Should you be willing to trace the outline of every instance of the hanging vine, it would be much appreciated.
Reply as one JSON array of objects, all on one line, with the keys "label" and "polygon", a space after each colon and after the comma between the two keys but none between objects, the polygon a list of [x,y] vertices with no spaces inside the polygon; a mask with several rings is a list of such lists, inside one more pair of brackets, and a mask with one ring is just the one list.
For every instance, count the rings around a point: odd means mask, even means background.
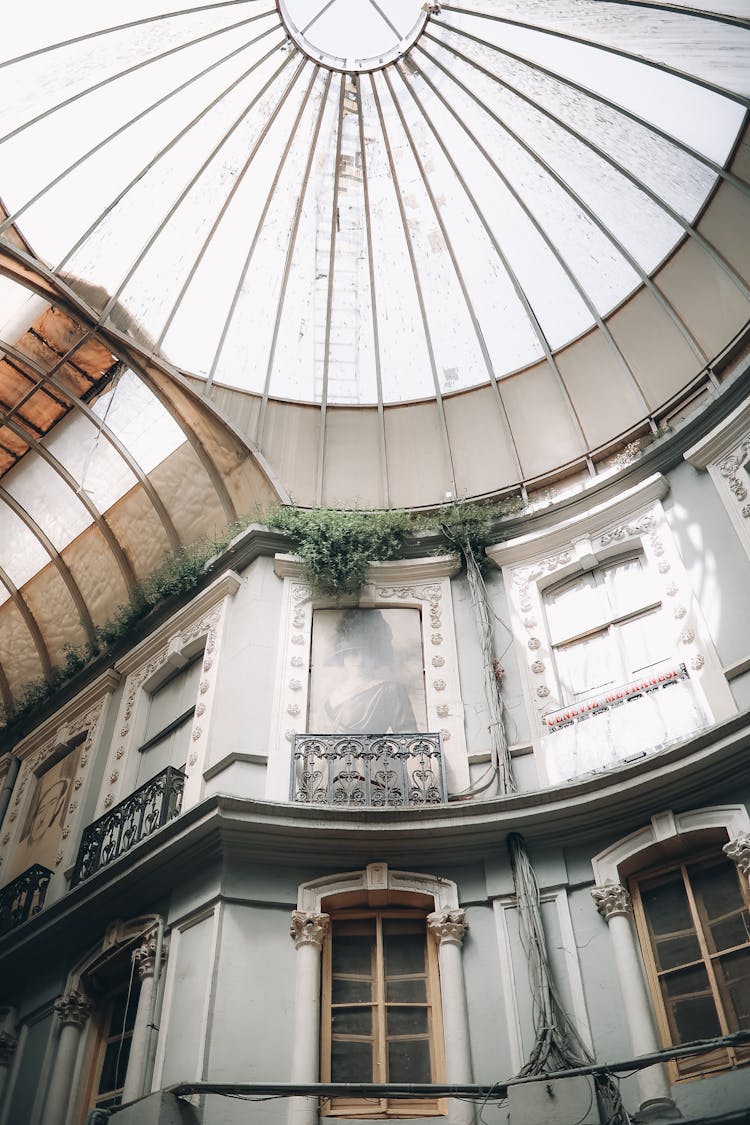
[{"label": "hanging vine", "polygon": [[[535,1038],[527,1061],[519,1073],[519,1077],[547,1074],[591,1064],[594,1060],[566,1012],[553,979],[542,920],[539,888],[523,837],[512,832],[507,840],[519,916],[521,941],[526,956],[531,994]],[[627,1125],[628,1120],[615,1078],[607,1074],[596,1074],[594,1078],[596,1091],[607,1125]]]}]

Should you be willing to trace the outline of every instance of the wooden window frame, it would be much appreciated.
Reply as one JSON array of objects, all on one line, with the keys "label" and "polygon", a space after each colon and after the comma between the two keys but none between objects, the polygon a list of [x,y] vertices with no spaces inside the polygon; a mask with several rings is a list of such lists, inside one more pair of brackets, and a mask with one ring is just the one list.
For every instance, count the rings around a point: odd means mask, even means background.
[{"label": "wooden window frame", "polygon": [[[126,1012],[128,1004],[127,998],[129,990],[128,978],[125,978],[97,1000],[94,1018],[92,1022],[93,1040],[90,1047],[89,1064],[86,1069],[85,1090],[80,1125],[84,1123],[89,1113],[98,1107],[97,1100],[114,1097],[122,1094],[123,1087],[107,1092],[99,1093],[98,1088],[109,1043],[120,1039],[121,1032],[113,1034],[111,1024],[115,1003],[119,996],[126,996]],[[137,976],[131,981],[130,991],[135,994],[130,1000],[137,1007],[140,983]],[[133,1033],[132,1028],[123,1039],[123,1044],[127,1043],[126,1070]]]},{"label": "wooden window frame", "polygon": [[[321,1021],[321,1082],[331,1082],[332,1032],[332,960],[335,922],[375,919],[376,943],[376,994],[372,1003],[376,1025],[375,1082],[385,1082],[385,1046],[385,1002],[382,944],[382,920],[401,919],[420,920],[424,923],[429,1041],[432,1082],[439,1083],[444,1079],[444,1044],[437,948],[427,929],[427,910],[387,907],[370,909],[359,907],[332,911],[330,929],[323,948]],[[360,1119],[390,1119],[441,1116],[447,1115],[447,1100],[443,1098],[417,1099],[390,1099],[334,1098],[321,1101],[321,1114],[328,1116],[353,1117]]]},{"label": "wooden window frame", "polygon": [[[648,880],[672,873],[681,874],[701,954],[700,963],[705,967],[720,1026],[724,1035],[731,1033],[726,1016],[721,991],[713,965],[713,961],[739,949],[750,948],[750,937],[746,944],[713,954],[708,947],[704,931],[704,922],[693,891],[687,868],[715,866],[722,861],[715,849],[686,855],[681,858],[637,872],[629,880],[635,923],[660,1036],[664,1047],[678,1046],[671,1031],[660,985],[660,971],[657,966],[641,894],[641,884]],[[707,1074],[733,1069],[750,1064],[750,1048],[720,1047],[700,1055],[691,1056],[684,1060],[668,1060],[667,1065],[671,1084],[702,1078]],[[750,892],[735,866],[741,900],[750,908]]]}]

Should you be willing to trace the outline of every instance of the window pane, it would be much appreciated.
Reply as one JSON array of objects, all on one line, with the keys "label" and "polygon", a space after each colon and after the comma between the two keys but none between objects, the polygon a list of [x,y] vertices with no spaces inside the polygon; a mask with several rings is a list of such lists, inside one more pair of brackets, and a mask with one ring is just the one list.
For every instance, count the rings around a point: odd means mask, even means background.
[{"label": "window pane", "polygon": [[703,966],[696,966],[689,969],[678,971],[662,979],[662,990],[672,1031],[676,1042],[684,1042],[721,1035],[722,1031],[710,987],[706,970]]},{"label": "window pane", "polygon": [[624,653],[626,676],[630,678],[642,673],[670,657],[670,648],[663,624],[661,610],[655,610],[617,626]]},{"label": "window pane", "polygon": [[725,1012],[731,1031],[750,1029],[750,950],[742,950],[721,958],[716,967],[719,984],[725,1006]]},{"label": "window pane", "polygon": [[657,968],[664,970],[701,959],[701,953],[690,911],[687,895],[681,875],[677,874],[666,881],[659,881],[649,888],[647,883],[642,890],[642,903],[653,937],[653,947]]},{"label": "window pane", "polygon": [[385,968],[386,977],[390,978],[408,975],[423,974],[425,970],[425,933],[396,933],[390,932],[384,923],[384,946]]},{"label": "window pane", "polygon": [[721,863],[707,867],[689,869],[694,892],[699,909],[705,921],[706,941],[711,952],[717,952],[750,942],[750,913],[742,897],[734,864]]},{"label": "window pane", "polygon": [[389,1007],[387,1011],[387,1035],[392,1036],[409,1036],[428,1033],[428,1013],[426,1007]]},{"label": "window pane", "polygon": [[603,632],[566,646],[557,650],[558,667],[563,686],[571,700],[582,697],[618,681],[622,678],[621,667],[611,635],[607,632]]},{"label": "window pane", "polygon": [[333,957],[333,974],[347,974],[365,976],[372,976],[372,960],[374,949],[374,930],[372,936],[366,934],[358,935],[342,935],[338,931],[334,934]]},{"label": "window pane", "polygon": [[120,992],[114,999],[111,1014],[109,1037],[119,1035],[124,1026],[126,1030],[132,1030],[134,1026],[138,1000],[139,987],[133,987],[130,992],[127,1014],[125,1010],[128,999],[127,991]]},{"label": "window pane", "polygon": [[602,580],[612,612],[612,616],[620,616],[656,599],[649,588],[648,578],[640,557],[635,557],[620,562],[601,571]]},{"label": "window pane", "polygon": [[388,1082],[408,1082],[415,1083],[431,1081],[430,1051],[428,1039],[419,1040],[397,1040],[388,1042]]},{"label": "window pane", "polygon": [[130,1036],[123,1040],[121,1050],[119,1038],[108,1043],[105,1053],[99,1085],[99,1093],[105,1093],[121,1089],[124,1083],[130,1049]]},{"label": "window pane", "polygon": [[348,1008],[334,1009],[332,1015],[332,1025],[333,1033],[338,1036],[370,1036],[372,1032],[372,1010],[368,1005],[358,1008]]},{"label": "window pane", "polygon": [[396,978],[386,982],[386,1000],[390,1002],[413,1002],[418,1003],[426,1001],[426,981],[424,977],[415,978]]},{"label": "window pane", "polygon": [[333,1040],[331,1047],[331,1082],[373,1082],[373,1048],[370,1043],[354,1041],[341,1041]]},{"label": "window pane", "polygon": [[367,1003],[372,1002],[373,996],[372,982],[368,980],[359,980],[347,978],[338,978],[334,977],[332,983],[332,1004]]},{"label": "window pane", "polygon": [[602,589],[596,585],[593,573],[577,578],[575,582],[546,592],[545,599],[550,636],[553,642],[577,635],[603,622],[608,616],[607,607],[604,601]]}]

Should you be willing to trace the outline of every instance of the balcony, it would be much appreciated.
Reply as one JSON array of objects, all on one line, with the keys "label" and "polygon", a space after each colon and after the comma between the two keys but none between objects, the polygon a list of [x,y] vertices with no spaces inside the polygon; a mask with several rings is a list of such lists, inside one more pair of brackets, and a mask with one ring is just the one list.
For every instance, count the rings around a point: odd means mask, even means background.
[{"label": "balcony", "polygon": [[86,828],[83,834],[71,883],[71,887],[90,877],[128,851],[178,815],[181,807],[185,776],[181,771],[171,767],[167,767]]},{"label": "balcony", "polygon": [[393,734],[295,734],[293,743],[290,798],[293,802],[340,808],[410,808],[442,804],[446,799],[446,793],[441,735],[436,733]]},{"label": "balcony", "polygon": [[0,890],[0,935],[6,933],[41,911],[44,905],[47,891],[53,872],[40,864],[34,864],[12,881]]}]

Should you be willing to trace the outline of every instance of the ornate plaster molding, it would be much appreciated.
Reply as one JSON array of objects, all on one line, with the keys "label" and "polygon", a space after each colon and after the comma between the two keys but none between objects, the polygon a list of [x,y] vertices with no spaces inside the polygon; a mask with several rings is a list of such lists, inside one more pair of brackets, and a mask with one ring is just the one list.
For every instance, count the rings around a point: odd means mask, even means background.
[{"label": "ornate plaster molding", "polygon": [[618,883],[610,883],[592,887],[591,894],[598,911],[603,918],[608,922],[615,916],[630,916],[632,912],[632,903],[630,894],[625,887]]},{"label": "ornate plaster molding", "polygon": [[330,918],[328,914],[308,911],[294,910],[291,915],[290,934],[297,950],[306,945],[311,945],[321,949],[330,925]]},{"label": "ornate plaster molding", "polygon": [[[368,569],[367,583],[379,585],[397,585],[428,581],[441,578],[452,577],[460,571],[461,565],[459,557],[453,553],[417,559],[393,560],[372,563]],[[274,571],[279,578],[303,579],[303,566],[300,558],[292,554],[276,554],[274,564]]]},{"label": "ornate plaster molding", "polygon": [[142,981],[146,978],[154,975],[157,950],[158,934],[158,930],[153,930],[145,936],[143,942],[136,949],[133,954],[133,959],[139,974],[139,979]]},{"label": "ornate plaster molding", "polygon": [[427,918],[428,932],[432,935],[439,945],[453,945],[461,947],[468,928],[464,909],[445,909],[430,914]]},{"label": "ornate plaster molding", "polygon": [[723,847],[723,851],[733,860],[741,874],[750,879],[750,833],[746,832],[738,835]]},{"label": "ornate plaster molding", "polygon": [[72,1025],[82,1029],[85,1024],[93,1006],[88,997],[78,990],[72,990],[55,1001],[54,1006],[55,1011],[63,1026]]}]

